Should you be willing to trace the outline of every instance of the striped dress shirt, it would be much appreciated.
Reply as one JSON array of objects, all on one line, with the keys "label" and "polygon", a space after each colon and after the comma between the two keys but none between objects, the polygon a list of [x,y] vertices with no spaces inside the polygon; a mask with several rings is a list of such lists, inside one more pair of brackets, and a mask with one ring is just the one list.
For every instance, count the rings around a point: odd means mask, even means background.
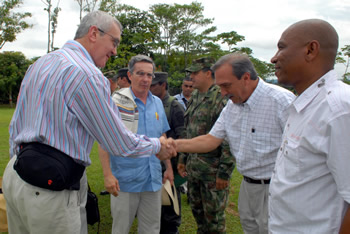
[{"label": "striped dress shirt", "polygon": [[147,157],[160,151],[160,143],[158,139],[135,134],[126,129],[120,118],[118,109],[111,99],[108,81],[94,63],[93,59],[82,45],[76,41],[68,41],[61,49],[45,55],[35,62],[27,71],[22,83],[15,111],[9,127],[10,137],[10,157],[18,153],[20,144],[24,142],[40,142],[51,146],[65,153],[84,165],[89,165],[91,161],[89,155],[95,139],[107,151],[113,155],[140,157]]}]

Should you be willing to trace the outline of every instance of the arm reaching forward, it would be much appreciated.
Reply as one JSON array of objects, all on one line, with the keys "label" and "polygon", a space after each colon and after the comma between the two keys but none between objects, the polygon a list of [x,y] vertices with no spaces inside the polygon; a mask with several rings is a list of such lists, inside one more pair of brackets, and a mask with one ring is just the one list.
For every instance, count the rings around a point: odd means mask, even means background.
[{"label": "arm reaching forward", "polygon": [[175,140],[176,145],[176,149],[178,152],[197,153],[206,153],[211,151],[217,148],[223,141],[223,139],[220,139],[208,134],[205,135],[200,136],[190,139],[179,139]]}]

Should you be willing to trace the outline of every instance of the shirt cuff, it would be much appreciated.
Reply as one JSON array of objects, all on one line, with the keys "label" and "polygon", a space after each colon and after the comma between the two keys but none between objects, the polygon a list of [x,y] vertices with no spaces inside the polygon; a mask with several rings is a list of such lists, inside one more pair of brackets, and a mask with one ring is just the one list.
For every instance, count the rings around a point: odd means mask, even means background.
[{"label": "shirt cuff", "polygon": [[160,144],[159,138],[149,138],[153,146],[152,150],[152,154],[154,155],[159,153],[161,149],[161,142]]}]

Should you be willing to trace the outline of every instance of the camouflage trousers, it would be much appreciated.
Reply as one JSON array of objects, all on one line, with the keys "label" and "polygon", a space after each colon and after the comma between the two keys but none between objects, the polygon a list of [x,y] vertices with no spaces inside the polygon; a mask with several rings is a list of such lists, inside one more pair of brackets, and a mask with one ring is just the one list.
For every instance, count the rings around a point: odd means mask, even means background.
[{"label": "camouflage trousers", "polygon": [[229,194],[229,187],[223,190],[216,190],[216,181],[204,181],[189,176],[188,181],[188,191],[189,201],[192,211],[192,212],[197,224],[197,233],[203,234],[216,233],[226,233],[225,218],[225,210],[227,206],[228,202]]}]

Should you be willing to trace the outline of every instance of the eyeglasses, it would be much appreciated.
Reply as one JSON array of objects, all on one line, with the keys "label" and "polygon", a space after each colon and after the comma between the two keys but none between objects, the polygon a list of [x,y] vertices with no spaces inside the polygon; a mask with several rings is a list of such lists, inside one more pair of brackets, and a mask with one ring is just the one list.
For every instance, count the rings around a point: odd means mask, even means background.
[{"label": "eyeglasses", "polygon": [[148,76],[146,77],[150,79],[154,78],[154,74],[150,73],[148,73],[141,71],[137,71],[136,73],[135,71],[136,76],[141,77]]},{"label": "eyeglasses", "polygon": [[119,45],[120,41],[118,38],[116,38],[110,34],[105,32],[106,31],[101,30],[103,29],[98,28],[98,32],[99,31],[104,34],[106,34],[112,38],[113,42],[113,44],[115,48]]}]

